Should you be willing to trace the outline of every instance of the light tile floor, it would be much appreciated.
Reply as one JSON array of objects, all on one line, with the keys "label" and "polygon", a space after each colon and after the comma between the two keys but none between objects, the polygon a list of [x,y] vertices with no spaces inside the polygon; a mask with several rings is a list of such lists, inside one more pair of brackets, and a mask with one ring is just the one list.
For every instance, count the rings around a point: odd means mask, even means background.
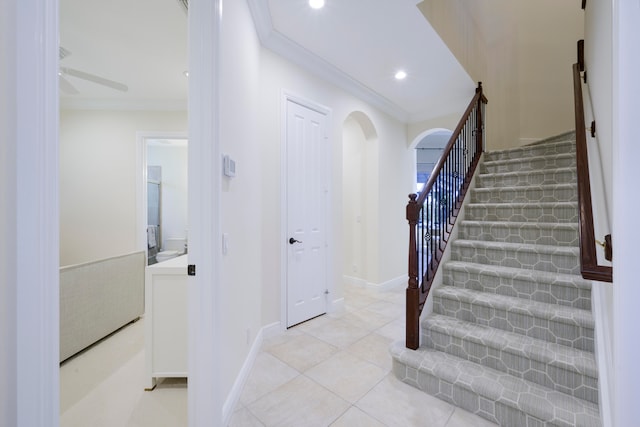
[{"label": "light tile floor", "polygon": [[[345,286],[345,312],[325,315],[299,325],[264,341],[236,407],[229,427],[276,426],[293,426],[374,427],[378,426],[487,427],[494,424],[424,393],[397,380],[391,372],[391,359],[387,350],[391,342],[404,337],[404,289],[381,291]],[[90,426],[118,427],[169,426],[186,426],[187,412],[186,381],[176,379],[162,381],[153,392],[144,392],[144,329],[142,320],[129,326],[61,366],[61,427]]]},{"label": "light tile floor", "polygon": [[345,312],[325,315],[296,326],[277,336],[265,339],[238,403],[229,427],[260,426],[291,426],[374,427],[378,426],[487,427],[494,424],[424,393],[397,380],[391,371],[391,358],[388,351],[390,344],[404,336],[404,288],[387,291],[378,291],[345,285]]}]

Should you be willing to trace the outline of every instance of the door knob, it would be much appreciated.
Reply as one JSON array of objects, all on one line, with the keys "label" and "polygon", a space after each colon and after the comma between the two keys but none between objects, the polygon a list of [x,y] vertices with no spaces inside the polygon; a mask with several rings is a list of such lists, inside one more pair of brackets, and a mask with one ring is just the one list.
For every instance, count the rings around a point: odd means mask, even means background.
[{"label": "door knob", "polygon": [[302,243],[302,241],[297,240],[292,237],[289,239],[289,243],[291,244],[298,243]]}]

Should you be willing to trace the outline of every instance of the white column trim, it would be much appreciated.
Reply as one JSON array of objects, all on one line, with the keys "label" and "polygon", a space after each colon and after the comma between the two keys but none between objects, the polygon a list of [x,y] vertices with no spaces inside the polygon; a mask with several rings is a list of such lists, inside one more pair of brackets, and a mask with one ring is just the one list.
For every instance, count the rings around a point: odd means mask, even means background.
[{"label": "white column trim", "polygon": [[188,148],[189,158],[189,264],[196,264],[196,276],[189,277],[188,286],[189,323],[188,358],[189,379],[188,398],[188,426],[222,426],[222,400],[220,386],[220,342],[219,295],[221,258],[220,247],[220,215],[221,167],[219,124],[219,58],[223,0],[190,0],[189,5],[189,144]]},{"label": "white column trim", "polygon": [[16,311],[17,349],[17,426],[57,426],[59,422],[59,239],[58,140],[59,126],[58,103],[58,0],[21,0],[16,3],[16,86],[17,96],[16,119],[17,183],[16,217],[17,299]]},{"label": "white column trim", "polygon": [[637,226],[640,203],[635,177],[638,169],[637,160],[640,156],[640,147],[637,143],[637,117],[640,106],[638,99],[640,88],[636,73],[640,65],[637,47],[640,40],[638,25],[640,18],[640,2],[636,0],[624,1],[613,1],[613,57],[612,78],[613,154],[612,158],[613,182],[612,233],[615,245],[613,284],[613,319],[614,331],[612,352],[614,369],[613,426],[629,426],[637,424],[640,417],[640,408],[637,397],[640,393],[640,366],[637,361],[640,356],[637,325],[639,317],[637,304],[640,299],[640,289],[637,284],[637,243],[640,238],[640,231]]}]

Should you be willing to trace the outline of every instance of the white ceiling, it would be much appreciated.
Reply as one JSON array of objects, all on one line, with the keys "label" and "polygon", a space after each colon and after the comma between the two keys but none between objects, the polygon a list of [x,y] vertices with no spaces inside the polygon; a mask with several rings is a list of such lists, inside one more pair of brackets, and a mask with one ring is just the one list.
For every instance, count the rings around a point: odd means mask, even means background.
[{"label": "white ceiling", "polygon": [[[475,85],[417,8],[418,0],[328,0],[325,8],[318,11],[309,8],[306,0],[247,0],[255,20],[258,33],[264,45],[368,101],[401,120],[416,121],[450,113],[465,108]],[[183,74],[187,67],[187,17],[178,0],[61,0],[60,23],[60,44],[73,53],[61,61],[61,66],[74,68],[127,84],[130,89],[126,94],[69,76],[66,78],[81,92],[76,95],[61,94],[62,107],[186,108],[187,80]],[[409,75],[404,81],[397,81],[392,77],[398,69],[404,69]]]}]

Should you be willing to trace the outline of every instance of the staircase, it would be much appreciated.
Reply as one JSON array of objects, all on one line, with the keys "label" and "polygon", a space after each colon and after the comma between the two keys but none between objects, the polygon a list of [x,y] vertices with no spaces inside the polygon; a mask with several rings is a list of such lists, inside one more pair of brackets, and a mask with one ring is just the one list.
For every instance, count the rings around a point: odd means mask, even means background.
[{"label": "staircase", "polygon": [[504,426],[600,426],[597,372],[594,354],[594,322],[591,312],[590,283],[582,279],[579,272],[578,222],[575,159],[575,135],[567,134],[526,147],[485,154],[476,185],[465,208],[464,220],[460,221],[458,239],[451,241],[451,261],[444,263],[443,285],[432,289],[433,313],[424,318],[421,325],[421,347],[415,351],[406,348],[404,342],[396,342],[391,347],[394,373],[401,380],[430,394]]}]

